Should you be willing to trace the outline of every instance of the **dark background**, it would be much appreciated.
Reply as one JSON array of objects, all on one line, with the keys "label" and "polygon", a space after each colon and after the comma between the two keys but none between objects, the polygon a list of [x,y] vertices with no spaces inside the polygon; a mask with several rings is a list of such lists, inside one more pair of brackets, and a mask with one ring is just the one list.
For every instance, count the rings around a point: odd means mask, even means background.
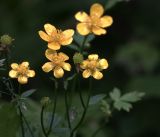
[{"label": "dark background", "polygon": [[[99,137],[160,137],[160,90],[160,47],[159,49],[160,41],[160,7],[159,9],[160,1],[158,0],[131,0],[127,2],[119,2],[107,10],[105,14],[113,16],[114,21],[113,25],[108,30],[108,34],[100,37],[96,37],[92,43],[91,49],[88,53],[98,53],[102,57],[106,57],[110,65],[109,69],[105,72],[103,80],[97,82],[94,88],[93,94],[101,92],[107,93],[115,87],[119,88],[124,92],[134,91],[145,92],[146,94],[145,98],[140,102],[135,104],[131,112],[129,113],[118,112],[112,119],[107,127],[99,135]],[[108,0],[0,0],[0,35],[8,34],[14,38],[15,40],[13,44],[11,62],[20,62],[26,60],[30,62],[32,68],[36,69],[36,78],[29,81],[29,85],[24,87],[27,89],[31,87],[39,89],[32,98],[38,102],[42,96],[46,96],[51,94],[50,90],[53,90],[53,83],[49,80],[48,75],[41,70],[41,66],[46,62],[44,52],[47,47],[45,42],[41,40],[38,34],[38,30],[43,30],[43,25],[48,22],[62,29],[73,28],[75,29],[77,23],[74,16],[77,11],[83,10],[88,11],[91,4],[95,2],[106,4]],[[67,49],[64,51],[72,58],[73,54],[74,53]],[[87,85],[86,81],[83,81],[85,85],[84,90]],[[82,133],[87,131],[82,129]]]}]

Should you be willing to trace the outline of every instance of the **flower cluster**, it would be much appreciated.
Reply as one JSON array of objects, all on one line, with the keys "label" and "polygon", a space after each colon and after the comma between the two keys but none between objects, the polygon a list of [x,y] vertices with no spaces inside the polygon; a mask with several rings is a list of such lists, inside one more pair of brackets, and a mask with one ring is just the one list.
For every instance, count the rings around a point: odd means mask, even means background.
[{"label": "flower cluster", "polygon": [[48,42],[48,48],[45,53],[46,58],[51,62],[49,62],[45,63],[42,67],[43,71],[46,72],[51,72],[49,71],[53,70],[53,74],[56,78],[60,78],[63,77],[64,73],[64,70],[69,71],[71,70],[71,64],[64,62],[70,59],[69,58],[65,53],[61,52],[56,52],[62,47],[60,46],[65,46],[71,44],[73,40],[74,30],[70,29],[64,31],[56,29],[55,26],[54,26],[50,24],[46,24],[45,23],[44,28],[46,32],[46,33],[42,31],[39,31],[39,34],[40,36],[43,40]]},{"label": "flower cluster", "polygon": [[[73,40],[74,30],[72,29],[68,29],[63,31],[48,23],[44,25],[44,30],[46,31],[39,31],[39,35],[42,39],[48,43],[48,49],[46,49],[45,54],[46,57],[49,61],[45,63],[42,67],[42,70],[47,73],[53,70],[53,74],[55,78],[62,78],[64,75],[64,70],[67,71],[71,71],[71,65],[65,61],[69,61],[69,57],[64,53],[58,51],[60,50],[62,46],[66,46],[71,44]],[[104,29],[112,25],[113,21],[112,17],[110,16],[103,16],[104,12],[104,7],[100,4],[96,3],[91,6],[89,15],[85,12],[79,12],[75,14],[75,17],[80,23],[77,24],[77,32],[81,35],[85,37],[91,33],[95,35],[101,35],[106,34],[107,31]],[[79,65],[80,70],[83,70],[82,75],[85,79],[91,76],[97,80],[101,79],[104,75],[99,71],[101,71],[108,68],[108,63],[106,59],[99,59],[98,55],[96,54],[92,54],[88,56],[88,59],[84,60],[83,56],[81,53],[77,53],[73,56],[73,60],[75,64],[75,65]],[[27,62],[23,62],[23,63],[19,65],[15,63],[11,64],[12,69],[9,73],[10,78],[18,78],[18,82],[22,84],[26,84],[28,82],[28,78],[30,77],[34,77],[35,76],[35,72],[33,70],[29,70],[29,63]],[[6,38],[5,41],[6,43]]]}]

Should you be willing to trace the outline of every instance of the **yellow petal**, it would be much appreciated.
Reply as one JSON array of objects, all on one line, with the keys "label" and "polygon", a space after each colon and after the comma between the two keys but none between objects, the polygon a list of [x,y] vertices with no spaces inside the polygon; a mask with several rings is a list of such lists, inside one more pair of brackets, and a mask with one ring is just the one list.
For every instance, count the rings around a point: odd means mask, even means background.
[{"label": "yellow petal", "polygon": [[61,34],[64,40],[69,38],[73,36],[74,34],[74,30],[73,29],[70,29],[63,31],[62,34]]},{"label": "yellow petal", "polygon": [[62,58],[63,58],[64,61],[69,60],[69,58],[65,53],[61,52],[57,54]]},{"label": "yellow petal", "polygon": [[81,63],[80,67],[83,69],[86,69],[88,64],[88,62],[89,61],[85,60]]},{"label": "yellow petal", "polygon": [[29,77],[34,77],[35,75],[35,71],[33,70],[28,70],[27,75]]},{"label": "yellow petal", "polygon": [[69,38],[69,39],[61,41],[61,45],[68,45],[72,43],[73,39],[74,38]]},{"label": "yellow petal", "polygon": [[100,69],[107,69],[108,67],[108,63],[106,59],[102,59],[99,61],[99,65]]},{"label": "yellow petal", "polygon": [[19,76],[18,78],[18,82],[21,84],[26,84],[28,82],[28,78],[25,76]]},{"label": "yellow petal", "polygon": [[25,62],[27,61],[23,62],[22,61],[21,65],[27,68],[29,66],[29,62]]},{"label": "yellow petal", "polygon": [[92,54],[88,56],[88,59],[91,60],[97,60],[98,59],[98,55],[96,54]]},{"label": "yellow petal", "polygon": [[88,69],[87,69],[83,71],[82,76],[85,78],[87,78],[91,76],[91,71]]},{"label": "yellow petal", "polygon": [[113,22],[113,20],[111,16],[103,16],[100,20],[100,25],[99,23],[100,27],[102,27],[103,28],[111,26]]},{"label": "yellow petal", "polygon": [[93,77],[98,80],[102,79],[103,75],[102,73],[97,70],[93,73]]},{"label": "yellow petal", "polygon": [[92,32],[96,35],[100,35],[108,33],[106,31],[106,30],[99,27],[93,26],[92,28]]},{"label": "yellow petal", "polygon": [[84,35],[88,35],[89,34],[91,30],[90,31],[90,26],[86,23],[79,23],[77,26],[77,32],[78,30],[79,34]]},{"label": "yellow petal", "polygon": [[52,63],[53,62],[49,62],[45,63],[42,67],[43,71],[46,72],[50,72],[54,67]]},{"label": "yellow petal", "polygon": [[56,32],[56,30],[55,26],[52,25],[47,23],[47,24],[44,25],[45,31],[46,31],[48,35],[52,35],[52,33]]},{"label": "yellow petal", "polygon": [[19,66],[17,63],[12,63],[11,66],[12,69],[16,70]]},{"label": "yellow petal", "polygon": [[14,70],[12,70],[9,72],[9,76],[12,78],[17,78],[18,74],[18,72]]},{"label": "yellow petal", "polygon": [[52,49],[53,50],[59,50],[60,48],[60,44],[57,42],[50,42],[52,43],[48,43],[48,48]]},{"label": "yellow petal", "polygon": [[46,58],[50,60],[51,62],[53,58],[55,56],[57,56],[57,52],[53,50],[49,49],[48,48],[45,52],[45,54]]},{"label": "yellow petal", "polygon": [[92,5],[90,11],[90,15],[93,16],[101,17],[103,15],[104,11],[104,9],[102,5],[97,3],[96,3]]},{"label": "yellow petal", "polygon": [[69,71],[71,70],[71,65],[69,63],[65,63],[64,61],[62,68],[63,67],[64,70]]},{"label": "yellow petal", "polygon": [[87,13],[85,12],[79,12],[75,14],[75,17],[78,21],[83,22],[88,22],[90,19]]},{"label": "yellow petal", "polygon": [[60,67],[56,67],[54,70],[54,75],[56,78],[60,78],[63,77],[64,73],[63,69]]},{"label": "yellow petal", "polygon": [[39,31],[39,36],[45,41],[49,42],[50,41],[50,37],[44,32],[43,31]]}]

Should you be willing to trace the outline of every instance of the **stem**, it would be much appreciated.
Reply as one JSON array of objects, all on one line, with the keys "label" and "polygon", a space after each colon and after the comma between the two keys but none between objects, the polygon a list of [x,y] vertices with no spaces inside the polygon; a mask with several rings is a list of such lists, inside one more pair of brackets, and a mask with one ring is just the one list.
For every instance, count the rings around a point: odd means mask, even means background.
[{"label": "stem", "polygon": [[23,117],[25,124],[26,122],[27,128],[28,128],[30,133],[32,137],[34,137],[34,135],[30,127],[28,122],[22,112],[22,117]]},{"label": "stem", "polygon": [[69,130],[70,128],[70,132],[72,129],[70,119],[69,112],[69,108],[67,95],[67,91],[65,89],[65,99],[66,113],[67,119]]},{"label": "stem", "polygon": [[58,87],[58,83],[56,81],[55,86],[55,93],[54,100],[54,104],[52,112],[52,117],[51,121],[48,132],[47,133],[48,137],[51,131],[52,126],[54,121],[55,116],[55,112],[57,104],[57,93]]},{"label": "stem", "polygon": [[19,105],[18,110],[19,108],[20,117],[21,129],[22,133],[22,137],[25,137],[24,126],[23,125],[23,121],[22,114],[23,116],[21,109]]},{"label": "stem", "polygon": [[71,133],[70,137],[74,137],[74,134],[76,130],[80,127],[83,122],[87,112],[89,104],[90,96],[91,92],[92,82],[90,78],[89,86],[88,97],[86,106],[84,110],[81,118],[79,122],[71,132]]},{"label": "stem", "polygon": [[9,64],[8,51],[6,51],[8,50],[4,51],[4,55],[6,60],[5,59],[6,65],[6,69],[8,73],[9,71]]},{"label": "stem", "polygon": [[89,35],[85,36],[83,42],[81,46],[80,52],[82,55],[84,48],[85,44],[88,37],[88,36]]},{"label": "stem", "polygon": [[44,107],[45,109],[44,105],[41,110],[41,125],[43,133],[45,137],[49,137],[48,136],[45,129],[43,121]]},{"label": "stem", "polygon": [[78,79],[78,88],[80,99],[83,109],[87,108],[86,107],[82,96],[82,91],[80,87],[80,79]]}]

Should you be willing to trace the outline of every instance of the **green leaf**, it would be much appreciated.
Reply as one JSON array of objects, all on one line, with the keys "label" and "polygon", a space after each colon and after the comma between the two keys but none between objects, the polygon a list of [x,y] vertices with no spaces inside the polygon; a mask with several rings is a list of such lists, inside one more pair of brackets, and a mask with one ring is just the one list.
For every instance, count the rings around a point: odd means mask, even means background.
[{"label": "green leaf", "polygon": [[28,90],[21,94],[21,97],[25,98],[30,96],[37,90],[35,89],[32,89]]},{"label": "green leaf", "polygon": [[4,64],[5,59],[1,59],[0,62],[0,66],[1,68]]},{"label": "green leaf", "polygon": [[136,102],[140,100],[141,100],[141,98],[146,94],[144,93],[143,93],[139,92],[141,93],[137,92],[129,92],[131,93],[127,93],[121,97],[121,100],[129,102]]},{"label": "green leaf", "polygon": [[114,106],[118,111],[119,109],[119,111],[123,109],[124,110],[128,112],[129,112],[132,107],[132,104],[128,103],[129,102],[124,102],[120,100],[118,102],[117,100],[114,104]]},{"label": "green leaf", "polygon": [[13,105],[13,104],[6,102],[0,102],[1,105],[0,110],[0,136],[3,137],[16,137],[16,132],[19,128],[20,126],[19,115],[18,117],[16,109]]},{"label": "green leaf", "polygon": [[118,88],[114,88],[113,90],[114,91],[110,93],[110,96],[112,100],[117,101],[118,101],[121,95],[120,90]]},{"label": "green leaf", "polygon": [[122,2],[127,2],[131,0],[107,0],[106,4],[105,5],[105,9],[109,9],[115,6],[117,3]]},{"label": "green leaf", "polygon": [[111,99],[113,100],[113,104],[114,108],[115,108],[120,111],[120,110],[124,110],[128,112],[129,112],[132,107],[132,104],[130,104],[138,101],[141,100],[141,99],[144,95],[144,93],[140,92],[133,92],[127,93],[121,96],[121,93],[119,89],[115,88],[114,88],[112,92],[110,94]]},{"label": "green leaf", "polygon": [[93,96],[90,98],[89,105],[93,105],[98,103],[99,102],[104,98],[106,97],[106,94],[100,94]]}]

